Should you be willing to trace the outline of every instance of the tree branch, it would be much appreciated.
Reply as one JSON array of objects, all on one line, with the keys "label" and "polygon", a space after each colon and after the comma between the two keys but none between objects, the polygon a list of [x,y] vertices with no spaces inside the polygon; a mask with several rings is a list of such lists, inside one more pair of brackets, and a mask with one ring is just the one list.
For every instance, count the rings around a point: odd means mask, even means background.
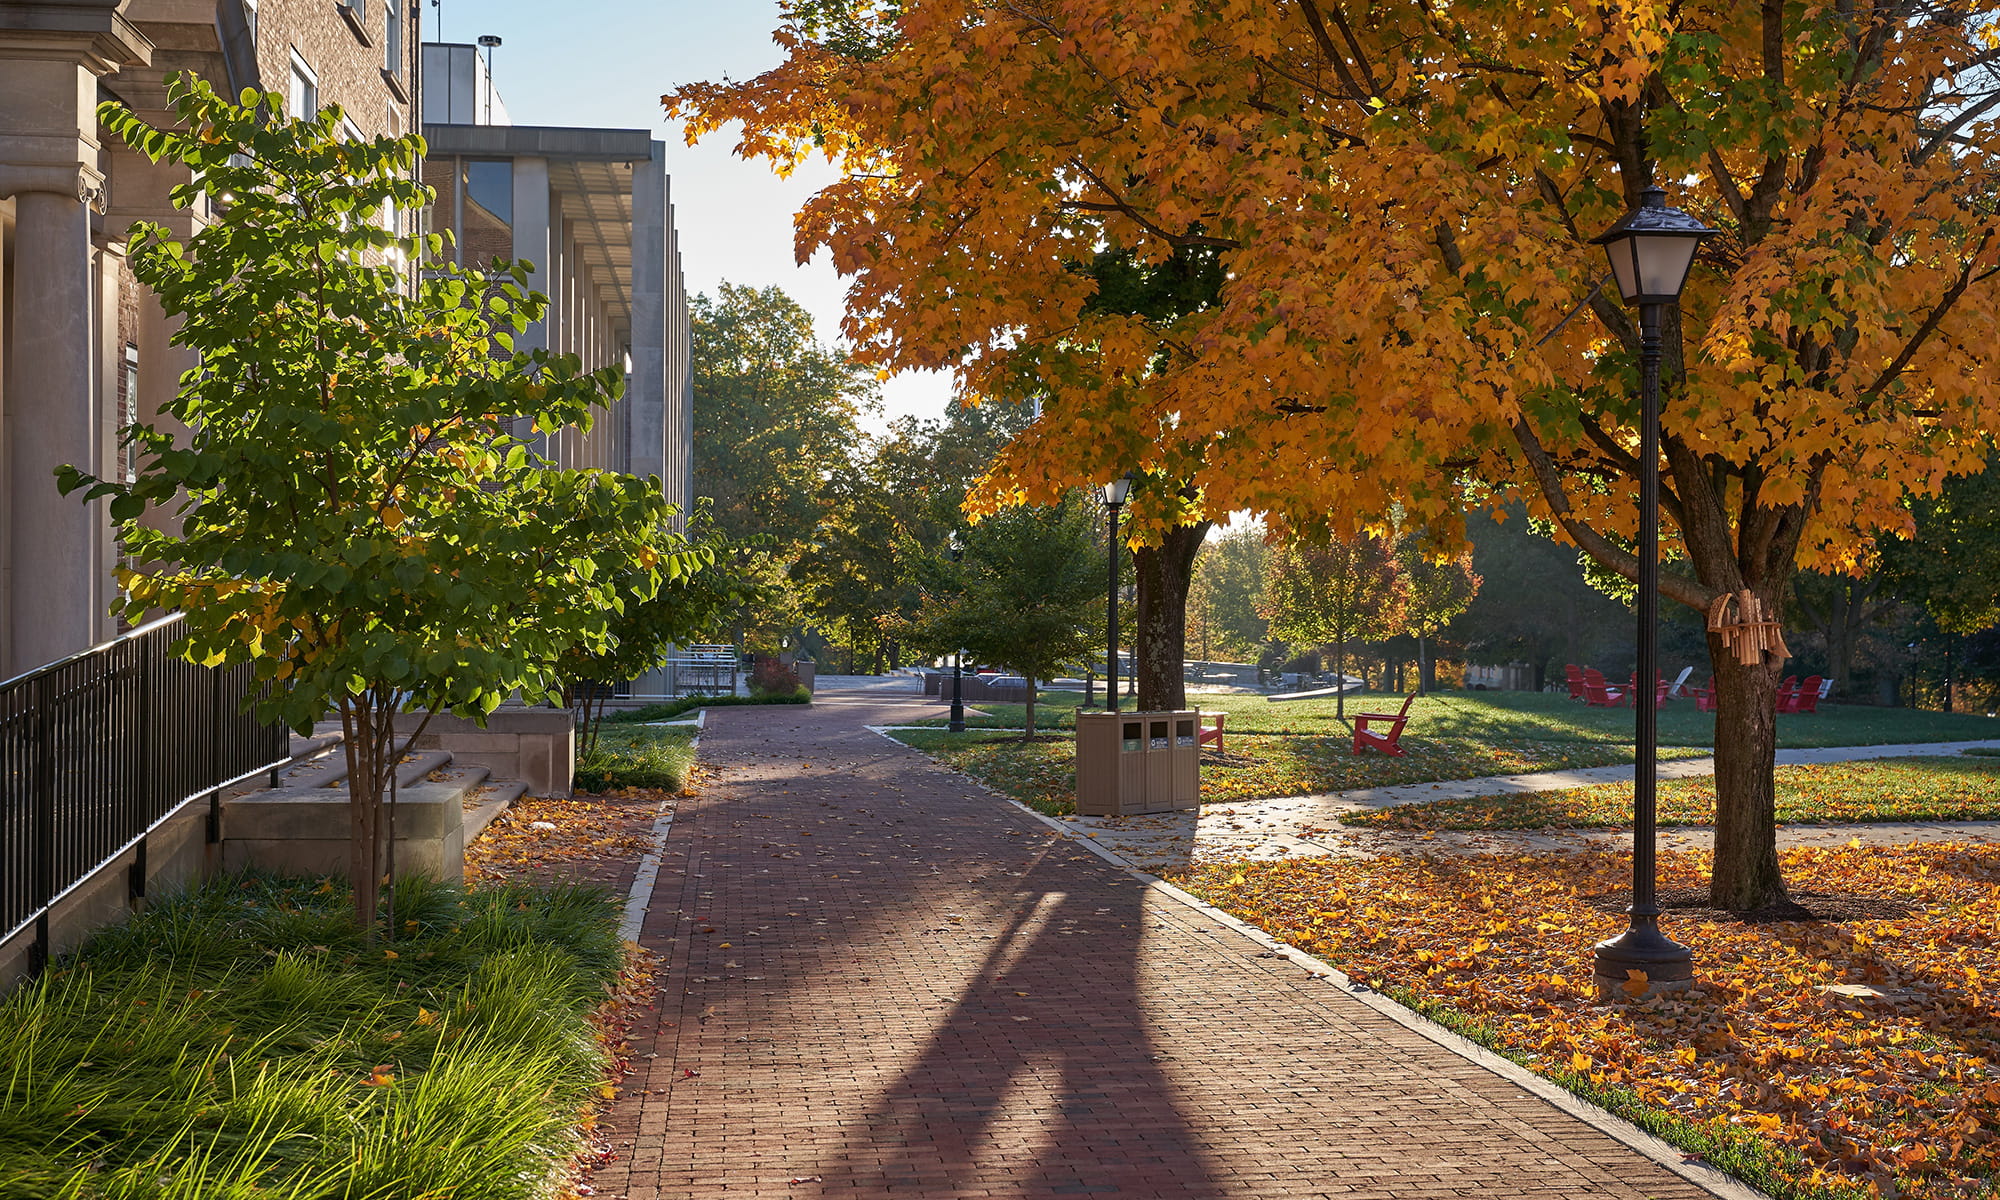
[{"label": "tree branch", "polygon": [[[1602,565],[1629,580],[1637,581],[1639,564],[1636,556],[1618,547],[1579,518],[1570,503],[1554,464],[1539,439],[1525,419],[1518,419],[1510,425],[1517,441],[1528,461],[1552,515],[1576,544]],[[1717,594],[1697,581],[1678,574],[1662,572],[1659,581],[1659,593],[1704,612]]]}]

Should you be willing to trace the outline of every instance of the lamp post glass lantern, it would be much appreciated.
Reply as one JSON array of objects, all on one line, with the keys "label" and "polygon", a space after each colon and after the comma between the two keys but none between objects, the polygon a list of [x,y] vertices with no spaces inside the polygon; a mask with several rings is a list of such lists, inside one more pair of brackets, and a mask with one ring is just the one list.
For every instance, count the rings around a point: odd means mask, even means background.
[{"label": "lamp post glass lantern", "polygon": [[[963,651],[961,647],[954,652],[952,695],[950,709],[949,732],[962,733],[965,729],[964,708],[962,694],[962,669]],[[957,564],[962,560],[963,541],[958,531],[953,530],[949,538],[949,552],[952,563]]]},{"label": "lamp post glass lantern", "polygon": [[1108,514],[1109,530],[1107,540],[1108,568],[1107,621],[1107,667],[1106,712],[1119,712],[1118,619],[1117,607],[1118,577],[1118,512],[1128,497],[1135,478],[1130,471],[1123,476],[1102,484],[1101,492]]},{"label": "lamp post glass lantern", "polygon": [[1630,983],[1637,994],[1688,987],[1693,979],[1693,952],[1659,931],[1656,878],[1657,686],[1659,495],[1658,479],[1660,384],[1663,308],[1677,303],[1700,241],[1719,232],[1680,210],[1666,206],[1664,190],[1649,187],[1641,192],[1641,205],[1592,242],[1604,246],[1622,299],[1639,308],[1641,329],[1640,525],[1637,580],[1637,660],[1635,676],[1635,792],[1632,901],[1627,931],[1595,947],[1595,974],[1601,990],[1615,996]]}]

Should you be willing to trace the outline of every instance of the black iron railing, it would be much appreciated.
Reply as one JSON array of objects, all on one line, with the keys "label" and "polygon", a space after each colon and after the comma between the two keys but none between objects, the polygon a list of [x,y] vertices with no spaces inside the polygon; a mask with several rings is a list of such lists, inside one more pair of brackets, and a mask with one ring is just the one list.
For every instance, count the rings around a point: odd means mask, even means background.
[{"label": "black iron railing", "polygon": [[[115,640],[0,683],[0,942],[35,923],[41,952],[48,947],[47,915],[56,903],[129,849],[139,851],[131,887],[143,895],[145,837],[190,801],[206,795],[217,805],[221,789],[277,767],[288,759],[288,736],[283,726],[263,724],[241,707],[254,682],[250,665],[207,669],[178,658],[173,647],[186,635],[179,615],[154,621]],[[220,837],[212,814],[208,838]]]}]

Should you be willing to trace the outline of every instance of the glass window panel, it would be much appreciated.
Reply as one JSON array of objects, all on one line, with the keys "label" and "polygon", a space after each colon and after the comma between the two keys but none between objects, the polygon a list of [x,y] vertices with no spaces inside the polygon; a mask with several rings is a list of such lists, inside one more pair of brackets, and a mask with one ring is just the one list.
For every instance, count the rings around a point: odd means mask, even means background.
[{"label": "glass window panel", "polygon": [[508,161],[467,160],[464,164],[463,186],[464,208],[462,238],[464,264],[486,264],[496,258],[512,260],[513,256],[512,210],[512,164]]}]

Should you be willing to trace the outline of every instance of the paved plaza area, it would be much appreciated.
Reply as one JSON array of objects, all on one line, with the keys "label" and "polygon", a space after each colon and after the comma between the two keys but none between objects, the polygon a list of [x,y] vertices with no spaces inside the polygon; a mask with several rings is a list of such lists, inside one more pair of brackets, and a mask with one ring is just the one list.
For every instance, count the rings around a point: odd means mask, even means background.
[{"label": "paved plaza area", "polygon": [[660,1002],[638,1028],[631,1074],[601,1129],[611,1155],[591,1181],[597,1195],[647,1200],[735,1197],[1167,1197],[1650,1197],[1656,1200],[1756,1194],[1444,1035],[1093,851],[1089,845],[869,729],[940,712],[899,687],[825,688],[812,707],[710,709],[701,744],[708,777],[674,814],[653,888],[639,884],[641,943],[662,957]]}]

